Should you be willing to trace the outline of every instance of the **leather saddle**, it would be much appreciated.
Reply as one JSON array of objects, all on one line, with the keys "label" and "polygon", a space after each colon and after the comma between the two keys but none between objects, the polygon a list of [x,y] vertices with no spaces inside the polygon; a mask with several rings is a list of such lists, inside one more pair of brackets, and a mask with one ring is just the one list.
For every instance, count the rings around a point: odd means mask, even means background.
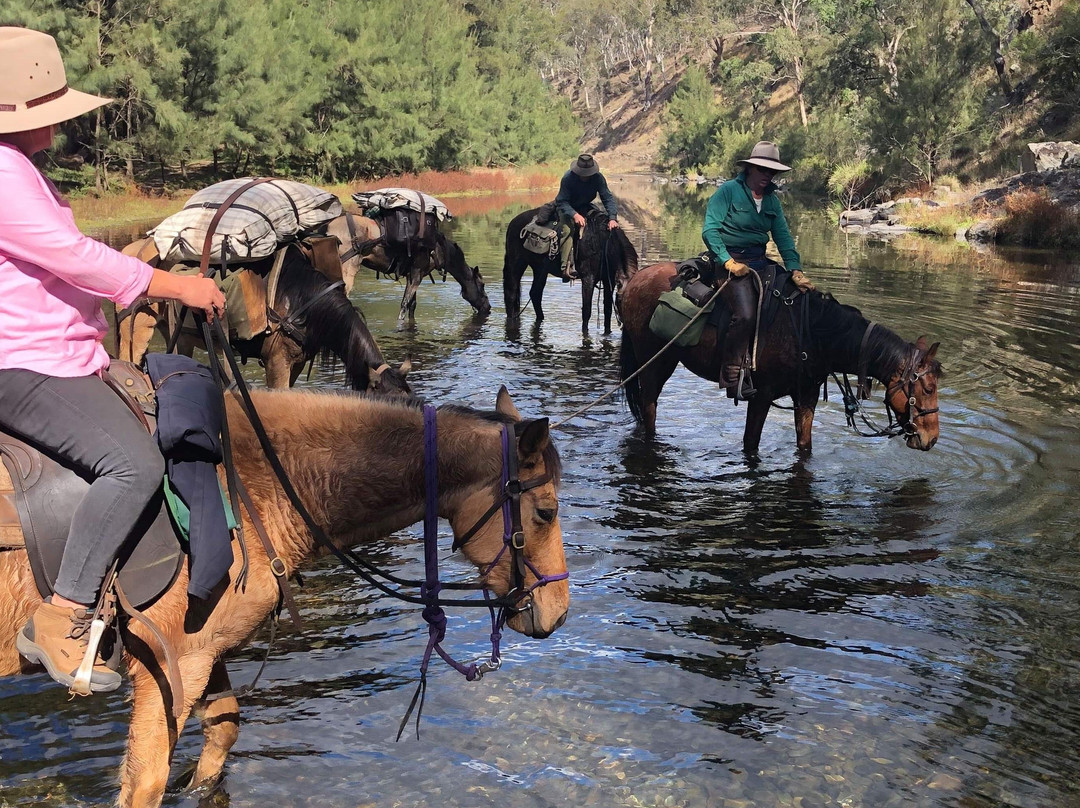
[{"label": "leather saddle", "polygon": [[[26,549],[39,593],[45,598],[52,593],[51,585],[57,576],[73,515],[90,485],[89,479],[69,466],[55,460],[25,441],[0,430],[0,458],[4,467],[0,472],[0,549]],[[120,554],[119,584],[133,606],[142,607],[152,602],[174,582],[184,561],[184,554],[162,493],[158,492]],[[131,363],[114,360],[103,378],[126,403],[143,426],[152,432],[156,406],[156,395],[149,380],[139,367]]]},{"label": "leather saddle", "polygon": [[[716,266],[706,254],[685,260],[676,265],[676,275],[672,283],[673,288],[681,286],[686,297],[699,306],[708,298],[717,281],[723,281],[727,273],[723,269]],[[785,299],[785,294],[789,286],[798,294],[790,280],[792,273],[769,259],[759,259],[748,262],[760,280],[763,299],[760,305],[760,329],[765,329],[771,324]],[[709,316],[707,324],[717,329],[717,339],[722,342],[731,319],[731,313],[721,296]],[[759,287],[754,284],[755,296]]]}]

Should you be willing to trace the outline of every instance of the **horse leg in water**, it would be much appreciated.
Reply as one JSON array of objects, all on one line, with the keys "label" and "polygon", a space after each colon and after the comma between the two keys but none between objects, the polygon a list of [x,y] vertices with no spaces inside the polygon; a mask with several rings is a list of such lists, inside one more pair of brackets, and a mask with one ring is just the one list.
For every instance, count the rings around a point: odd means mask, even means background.
[{"label": "horse leg in water", "polygon": [[766,388],[758,389],[756,394],[747,404],[747,408],[743,439],[743,449],[746,454],[757,454],[763,429],[765,423],[771,407],[771,403],[774,395],[772,391]]},{"label": "horse leg in water", "polygon": [[612,332],[611,323],[614,304],[614,281],[609,277],[602,281],[603,302],[604,310],[604,333],[609,334]]},{"label": "horse leg in water", "polygon": [[673,374],[679,363],[678,349],[670,348],[662,354],[656,355],[665,344],[647,331],[632,336],[624,331],[623,338],[625,342],[623,350],[633,352],[633,368],[624,363],[624,367],[634,372],[639,369],[644,368],[627,386],[627,395],[636,397],[640,416],[640,424],[647,436],[654,436],[656,431],[657,403],[665,383]]},{"label": "horse leg in water", "polygon": [[[123,808],[140,808],[160,805],[168,782],[169,770],[179,731],[189,715],[192,699],[185,695],[185,704],[180,717],[175,720],[162,695],[169,690],[159,667],[159,660],[153,660],[151,670],[142,663],[132,666],[131,675],[134,697],[127,749],[123,763],[119,804]],[[179,662],[185,694],[204,693],[212,664],[211,657],[181,658]],[[141,652],[152,656],[151,646],[146,644]]]},{"label": "horse leg in water", "polygon": [[543,320],[544,316],[542,306],[542,298],[548,275],[547,271],[542,267],[538,269],[533,267],[533,280],[530,289],[529,296],[536,314],[537,320]]},{"label": "horse leg in water", "polygon": [[[811,390],[802,390],[794,410],[794,417],[796,433],[797,449],[799,453],[809,455],[812,449],[812,432],[813,420],[816,408],[818,388]],[[808,404],[800,402],[809,402]]]},{"label": "horse leg in water", "polygon": [[503,278],[504,306],[508,320],[515,320],[519,318],[521,306],[520,300],[521,294],[521,284],[526,266],[525,262],[517,256],[512,257],[512,252],[508,249],[504,259]]},{"label": "horse leg in water", "polygon": [[[220,777],[228,754],[238,737],[240,715],[238,701],[231,691],[231,683],[223,660],[218,660],[212,668],[204,695],[194,706],[192,712],[201,722],[204,738],[203,748],[190,783],[191,788],[214,785]],[[205,696],[222,693],[229,694],[208,700]]]},{"label": "horse leg in water", "polygon": [[428,270],[429,260],[427,254],[414,256],[407,277],[399,312],[398,325],[399,330],[412,327],[415,323],[416,297],[419,288]]}]

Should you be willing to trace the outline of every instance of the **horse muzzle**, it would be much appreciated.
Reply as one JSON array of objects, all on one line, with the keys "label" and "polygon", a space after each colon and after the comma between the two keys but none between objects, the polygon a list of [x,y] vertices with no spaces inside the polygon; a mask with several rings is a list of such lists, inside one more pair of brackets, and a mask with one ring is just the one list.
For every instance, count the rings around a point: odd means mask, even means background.
[{"label": "horse muzzle", "polygon": [[921,432],[914,430],[905,434],[905,439],[906,445],[910,448],[928,452],[937,442],[939,436],[928,437],[924,437]]},{"label": "horse muzzle", "polygon": [[548,637],[564,624],[567,616],[566,609],[549,625],[545,625],[540,609],[536,607],[531,595],[527,595],[513,607],[507,609],[506,626],[530,638],[543,639]]}]

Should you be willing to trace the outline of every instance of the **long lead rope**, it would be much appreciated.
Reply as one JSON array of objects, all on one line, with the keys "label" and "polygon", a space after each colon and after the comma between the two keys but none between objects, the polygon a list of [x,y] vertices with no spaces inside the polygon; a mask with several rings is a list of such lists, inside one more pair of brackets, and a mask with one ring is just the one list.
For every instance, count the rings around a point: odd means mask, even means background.
[{"label": "long lead rope", "polygon": [[639,375],[655,361],[668,349],[705,313],[708,306],[720,293],[730,281],[730,276],[717,288],[713,292],[706,302],[682,328],[644,364],[613,388],[589,404],[577,410],[550,427],[552,430],[562,428],[566,423],[596,406],[615,394],[627,384]]}]

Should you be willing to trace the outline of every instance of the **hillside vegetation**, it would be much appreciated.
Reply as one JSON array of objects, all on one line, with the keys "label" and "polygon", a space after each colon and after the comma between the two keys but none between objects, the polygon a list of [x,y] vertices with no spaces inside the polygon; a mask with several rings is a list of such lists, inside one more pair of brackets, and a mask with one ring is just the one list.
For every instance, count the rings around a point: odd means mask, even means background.
[{"label": "hillside vegetation", "polygon": [[581,12],[576,41],[589,43],[553,60],[550,69],[585,121],[590,145],[621,166],[641,159],[677,173],[729,176],[734,162],[759,138],[774,139],[799,169],[790,178],[808,189],[831,193],[851,205],[870,193],[988,179],[1019,170],[1018,154],[1026,141],[1071,139],[1080,134],[1080,3],[1043,0],[767,0],[670,0]]},{"label": "hillside vegetation", "polygon": [[267,0],[258,4],[236,0],[7,0],[0,23],[28,25],[55,34],[66,56],[72,85],[118,99],[98,113],[65,125],[50,171],[57,179],[105,186],[132,181],[183,184],[193,166],[209,178],[262,171],[337,183],[400,173],[564,162],[582,147],[602,153],[606,170],[656,169],[727,177],[734,161],[761,137],[779,141],[784,158],[799,165],[791,179],[851,204],[872,193],[956,181],[975,181],[1015,171],[1019,146],[1030,140],[1067,139],[1080,133],[1080,0],[633,0],[409,0]]}]

